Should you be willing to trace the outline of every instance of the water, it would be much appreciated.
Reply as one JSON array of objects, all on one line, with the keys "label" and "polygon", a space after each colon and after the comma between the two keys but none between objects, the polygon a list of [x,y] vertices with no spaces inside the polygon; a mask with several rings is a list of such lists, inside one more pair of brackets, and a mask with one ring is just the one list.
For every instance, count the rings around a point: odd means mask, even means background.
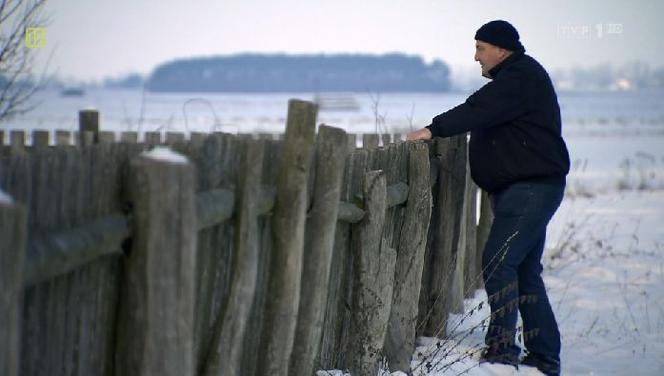
[{"label": "water", "polygon": [[[288,99],[295,98],[313,101],[314,93],[234,94],[186,93],[154,93],[132,90],[91,89],[82,97],[61,97],[57,91],[40,92],[35,99],[42,103],[34,111],[0,125],[6,129],[53,129],[76,130],[78,111],[85,108],[94,108],[100,111],[102,130],[143,132],[152,131],[207,132],[220,131],[232,133],[264,132],[283,133],[287,115]],[[664,88],[623,92],[563,93],[559,95],[565,137],[569,146],[573,167],[570,177],[574,182],[595,190],[614,188],[624,183],[629,187],[637,187],[644,183],[651,188],[664,188]],[[365,93],[351,93],[342,96],[355,100],[359,106],[358,111],[319,111],[318,122],[339,127],[354,133],[402,133],[428,125],[432,117],[464,101],[469,93],[393,93],[387,94]]]}]

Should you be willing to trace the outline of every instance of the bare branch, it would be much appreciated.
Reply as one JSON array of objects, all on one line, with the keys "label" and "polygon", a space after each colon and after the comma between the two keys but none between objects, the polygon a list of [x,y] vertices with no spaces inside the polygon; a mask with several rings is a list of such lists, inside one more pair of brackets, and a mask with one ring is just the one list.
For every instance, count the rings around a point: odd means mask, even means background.
[{"label": "bare branch", "polygon": [[25,43],[26,30],[30,27],[44,26],[45,20],[40,14],[46,0],[3,0],[0,4],[0,121],[31,110],[36,106],[28,101],[41,86],[45,72],[37,78],[33,72],[33,58],[31,49]]}]

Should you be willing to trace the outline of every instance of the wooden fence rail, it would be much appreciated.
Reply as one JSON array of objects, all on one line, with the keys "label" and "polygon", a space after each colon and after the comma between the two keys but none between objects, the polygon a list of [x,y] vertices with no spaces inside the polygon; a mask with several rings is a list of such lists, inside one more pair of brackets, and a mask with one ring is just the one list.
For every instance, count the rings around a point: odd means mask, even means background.
[{"label": "wooden fence rail", "polygon": [[480,203],[482,216],[476,217],[477,190],[467,174],[466,137],[424,142],[400,142],[401,136],[363,135],[364,147],[355,148],[356,136],[322,124],[315,135],[316,106],[310,102],[291,100],[284,138],[221,134],[173,134],[124,132],[119,136],[99,129],[99,114],[91,109],[80,112],[78,133],[33,131],[28,144],[25,131],[0,131],[0,140],[9,134],[9,143],[0,150],[0,200],[0,295],[0,337],[0,371],[3,375],[80,374],[123,375],[309,375],[317,369],[348,369],[359,375],[374,374],[383,356],[394,370],[409,371],[416,335],[444,335],[447,315],[460,309],[464,296],[479,286],[479,251],[491,220],[485,197]]}]

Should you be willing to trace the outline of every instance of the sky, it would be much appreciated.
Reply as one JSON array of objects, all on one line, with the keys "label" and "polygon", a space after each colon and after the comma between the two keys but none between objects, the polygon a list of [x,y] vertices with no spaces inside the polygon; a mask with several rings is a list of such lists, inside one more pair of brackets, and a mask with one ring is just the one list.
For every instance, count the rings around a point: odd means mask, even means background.
[{"label": "sky", "polygon": [[49,71],[64,79],[93,80],[135,72],[147,75],[160,63],[177,58],[233,54],[242,52],[327,53],[349,52],[378,54],[397,52],[421,56],[428,62],[440,58],[453,68],[453,73],[479,69],[474,60],[474,34],[478,27],[493,19],[507,19],[518,29],[527,51],[549,69],[595,66],[606,63],[621,65],[638,59],[656,67],[663,66],[664,25],[659,18],[664,14],[664,2],[657,0],[566,0],[545,2],[518,0],[489,1],[399,0],[132,0],[48,0],[46,11],[50,18],[46,33],[46,48],[34,51],[40,64],[49,61]]}]

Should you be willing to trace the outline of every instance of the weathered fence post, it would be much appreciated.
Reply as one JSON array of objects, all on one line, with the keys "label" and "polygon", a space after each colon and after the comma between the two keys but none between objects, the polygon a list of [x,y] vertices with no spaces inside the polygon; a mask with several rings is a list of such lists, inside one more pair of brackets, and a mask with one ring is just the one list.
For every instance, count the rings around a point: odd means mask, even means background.
[{"label": "weathered fence post", "polygon": [[377,373],[390,314],[394,277],[394,269],[397,255],[395,250],[390,248],[388,243],[382,237],[387,205],[386,194],[386,178],[382,171],[369,171],[363,180],[363,193],[365,205],[365,217],[354,227],[353,244],[355,249],[354,260],[355,265],[353,291],[353,308],[350,335],[350,369],[352,375],[373,375]]},{"label": "weathered fence post", "polygon": [[471,298],[474,294],[475,290],[479,288],[482,277],[480,271],[482,269],[477,269],[477,259],[478,255],[477,250],[477,198],[478,188],[472,179],[470,173],[470,166],[467,164],[466,183],[466,239],[465,245],[466,245],[465,255],[466,259],[464,272],[465,278],[464,284],[465,288],[464,295],[467,298]]},{"label": "weathered fence post", "polygon": [[190,135],[190,142],[194,145],[202,145],[205,139],[208,135],[208,134],[200,132],[191,132]]},{"label": "weathered fence post", "polygon": [[32,147],[35,148],[46,148],[49,146],[50,136],[50,132],[47,130],[33,130],[32,135]]},{"label": "weathered fence post", "polygon": [[166,149],[157,149],[149,153],[142,154],[130,163],[130,192],[134,204],[133,235],[131,251],[125,261],[125,274],[116,348],[116,375],[161,375],[184,376],[193,375],[193,342],[195,290],[195,254],[197,235],[197,224],[194,189],[195,179],[194,167],[185,158]]},{"label": "weathered fence post", "polygon": [[377,134],[363,134],[363,148],[368,149],[377,148],[379,145],[379,135]]},{"label": "weathered fence post", "polygon": [[[331,272],[328,287],[328,293],[321,346],[319,358],[320,362],[319,366],[328,369],[338,368],[339,369],[347,369],[348,338],[351,316],[353,271],[353,260],[350,242],[352,224],[344,220],[337,224],[331,264]],[[357,209],[362,214],[353,219],[353,223],[357,223],[365,215],[363,211],[350,202],[355,202],[356,195],[361,195],[362,189],[362,180],[366,172],[368,153],[365,149],[356,150],[355,144],[348,147],[353,151],[346,162],[340,200]],[[343,213],[341,207],[339,213]]]},{"label": "weathered fence post", "polygon": [[307,188],[311,151],[313,146],[317,108],[313,103],[297,100],[289,100],[289,106],[287,124],[276,184],[277,191],[272,224],[273,251],[271,257],[269,276],[269,293],[266,298],[265,315],[258,365],[258,375],[287,375],[290,357],[294,342],[300,294],[305,220],[307,200]]},{"label": "weathered fence post", "polygon": [[71,145],[71,132],[63,130],[56,130],[55,133],[55,141],[56,145]]},{"label": "weathered fence post", "polygon": [[20,315],[23,290],[23,267],[26,245],[26,230],[27,222],[25,210],[21,205],[14,204],[10,198],[0,191],[0,374],[10,376],[18,376],[19,368],[20,330],[21,326]]},{"label": "weathered fence post", "polygon": [[381,134],[380,137],[382,142],[382,146],[385,147],[387,147],[391,142],[391,135],[388,133],[384,133],[386,134]]},{"label": "weathered fence post", "polygon": [[229,376],[241,374],[241,362],[244,337],[251,310],[256,288],[259,256],[258,231],[258,204],[260,192],[260,185],[263,167],[264,143],[253,140],[246,140],[240,170],[239,181],[236,191],[236,217],[233,277],[231,283],[230,295],[224,311],[220,312],[218,320],[214,327],[215,331],[210,348],[210,353],[203,374],[207,376]]},{"label": "weathered fence post", "polygon": [[144,143],[148,145],[149,146],[155,146],[161,144],[161,133],[159,132],[146,132],[144,135]]},{"label": "weathered fence post", "polygon": [[447,320],[453,301],[451,291],[456,273],[456,259],[461,229],[462,214],[464,209],[466,158],[466,135],[461,135],[452,138],[436,139],[433,145],[441,167],[438,170],[438,182],[435,193],[435,207],[432,214],[432,227],[430,231],[430,242],[425,255],[425,268],[423,275],[419,317],[421,326],[419,335],[432,336],[439,336],[445,333]]},{"label": "weathered fence post", "polygon": [[120,133],[120,142],[125,143],[137,143],[138,139],[138,133],[133,131],[125,131]]},{"label": "weathered fence post", "polygon": [[26,138],[25,131],[21,130],[11,130],[10,133],[10,143],[11,149],[15,152],[20,152],[25,150],[25,142]]},{"label": "weathered fence post", "polygon": [[116,139],[116,137],[115,132],[111,131],[101,131],[99,132],[98,133],[98,143],[109,144],[115,143]]},{"label": "weathered fence post", "polygon": [[289,374],[294,376],[314,374],[314,362],[319,350],[327,295],[332,254],[336,228],[340,194],[345,162],[348,152],[346,134],[343,130],[322,125],[319,129],[315,159],[315,177],[312,208],[309,212],[306,224],[304,261],[302,279],[306,283],[302,284],[298,315],[294,349],[291,358]]},{"label": "weathered fence post", "polygon": [[184,134],[180,132],[166,132],[166,136],[165,143],[171,145],[180,142],[184,142],[185,138]]},{"label": "weathered fence post", "polygon": [[78,145],[82,147],[84,146],[88,146],[99,142],[99,112],[96,110],[80,110],[79,113],[79,141]]},{"label": "weathered fence post", "polygon": [[408,177],[409,189],[405,215],[399,238],[395,271],[393,296],[389,324],[385,344],[385,352],[392,371],[399,370],[410,374],[410,364],[412,355],[415,348],[416,328],[418,313],[418,306],[429,223],[432,201],[430,185],[429,162],[429,151],[427,145],[423,143],[411,143],[409,147]]},{"label": "weathered fence post", "polygon": [[[486,191],[482,190],[481,192],[480,207],[480,215],[477,229],[476,246],[477,250],[476,269],[480,275],[483,273],[482,256],[485,244],[488,238],[493,219],[493,212],[489,196]],[[483,285],[483,278],[480,276],[478,283],[477,288],[481,288]]]},{"label": "weathered fence post", "polygon": [[[465,193],[460,200],[462,204],[460,216],[458,218],[459,223],[456,241],[453,246],[453,252],[451,261],[451,265],[453,272],[451,283],[447,290],[447,298],[449,301],[449,307],[450,313],[459,314],[464,314],[464,308],[465,274],[466,254],[467,212],[467,196]],[[447,334],[444,332],[438,335],[443,335]],[[466,187],[464,182],[464,193]]]},{"label": "weathered fence post", "polygon": [[351,153],[356,149],[357,141],[357,135],[355,134],[347,134],[347,138],[348,146],[349,153]]}]

